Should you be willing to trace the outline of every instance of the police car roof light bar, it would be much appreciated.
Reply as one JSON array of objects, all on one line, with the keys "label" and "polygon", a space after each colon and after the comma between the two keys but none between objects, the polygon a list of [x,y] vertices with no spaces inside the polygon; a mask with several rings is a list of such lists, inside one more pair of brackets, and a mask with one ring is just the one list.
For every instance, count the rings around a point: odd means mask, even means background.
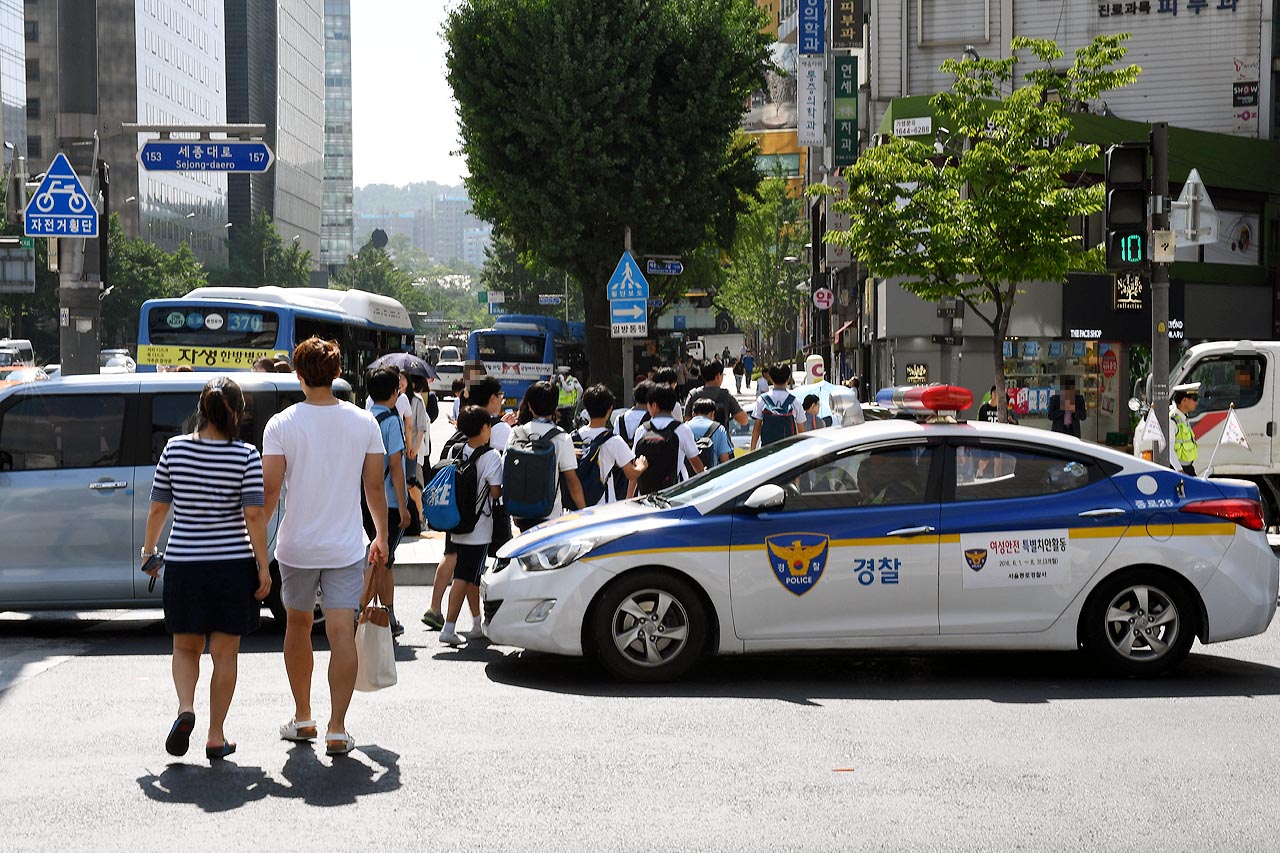
[{"label": "police car roof light bar", "polygon": [[939,414],[943,412],[958,412],[971,408],[973,401],[972,392],[960,386],[942,385],[928,385],[926,386],[904,386],[880,389],[876,396],[876,402],[881,405],[921,414]]}]

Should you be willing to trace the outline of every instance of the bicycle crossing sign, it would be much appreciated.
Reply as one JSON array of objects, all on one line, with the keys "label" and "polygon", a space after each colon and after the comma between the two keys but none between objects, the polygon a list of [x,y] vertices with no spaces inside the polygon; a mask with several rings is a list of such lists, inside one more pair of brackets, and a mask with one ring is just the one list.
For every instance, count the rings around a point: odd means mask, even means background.
[{"label": "bicycle crossing sign", "polygon": [[58,153],[52,162],[44,178],[27,205],[24,218],[24,235],[31,237],[62,237],[95,238],[99,236],[99,219],[98,212],[64,154]]},{"label": "bicycle crossing sign", "polygon": [[649,295],[649,286],[640,269],[630,252],[624,252],[607,285],[607,297],[610,301],[624,299],[647,299]]}]

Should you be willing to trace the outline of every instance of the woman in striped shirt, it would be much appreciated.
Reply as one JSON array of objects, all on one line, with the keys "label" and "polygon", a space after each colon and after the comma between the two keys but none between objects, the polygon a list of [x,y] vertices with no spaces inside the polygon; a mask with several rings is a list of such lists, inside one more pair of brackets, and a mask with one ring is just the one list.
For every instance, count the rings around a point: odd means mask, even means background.
[{"label": "woman in striped shirt", "polygon": [[199,399],[197,431],[170,439],[157,463],[142,556],[143,561],[153,555],[172,504],[174,519],[165,556],[163,597],[166,627],[173,636],[172,672],[180,708],[165,744],[170,755],[185,755],[195,723],[194,698],[206,636],[214,666],[210,687],[210,716],[206,753],[209,759],[222,759],[235,751],[235,744],[226,739],[222,727],[235,689],[240,638],[259,627],[261,601],[270,591],[262,466],[258,449],[237,439],[244,412],[244,399],[238,384],[222,376],[207,383]]}]

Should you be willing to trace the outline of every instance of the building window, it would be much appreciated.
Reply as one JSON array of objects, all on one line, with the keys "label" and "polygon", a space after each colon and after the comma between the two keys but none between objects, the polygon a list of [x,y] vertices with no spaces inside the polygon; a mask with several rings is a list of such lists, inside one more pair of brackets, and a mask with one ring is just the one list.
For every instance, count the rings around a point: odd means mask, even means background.
[{"label": "building window", "polygon": [[40,79],[40,69],[39,60],[34,58],[30,58],[26,60],[26,80],[29,82],[38,82]]},{"label": "building window", "polygon": [[26,112],[27,118],[34,120],[41,118],[40,98],[28,98]]},{"label": "building window", "polygon": [[28,43],[35,43],[39,41],[39,32],[38,21],[32,20],[28,20],[24,22],[25,40]]},{"label": "building window", "polygon": [[36,161],[42,158],[42,142],[41,137],[28,135],[27,140],[27,152],[28,156],[31,160]]}]

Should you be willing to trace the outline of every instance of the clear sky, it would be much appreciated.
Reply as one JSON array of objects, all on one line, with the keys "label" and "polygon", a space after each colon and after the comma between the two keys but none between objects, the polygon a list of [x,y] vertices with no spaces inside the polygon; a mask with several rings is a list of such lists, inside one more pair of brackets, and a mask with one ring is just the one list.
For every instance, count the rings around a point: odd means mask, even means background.
[{"label": "clear sky", "polygon": [[386,183],[400,185],[418,181],[459,184],[465,171],[465,159],[449,154],[460,147],[455,107],[445,75],[445,45],[441,32],[447,8],[453,6],[455,0],[353,0],[351,15],[353,94],[354,184]]}]

